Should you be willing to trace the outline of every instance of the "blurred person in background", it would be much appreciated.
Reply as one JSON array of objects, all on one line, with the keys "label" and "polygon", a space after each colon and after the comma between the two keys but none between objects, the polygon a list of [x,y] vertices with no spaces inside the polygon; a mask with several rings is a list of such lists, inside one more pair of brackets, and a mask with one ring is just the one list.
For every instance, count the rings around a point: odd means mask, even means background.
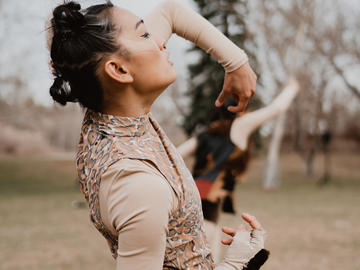
[{"label": "blurred person in background", "polygon": [[219,243],[221,237],[218,226],[220,212],[235,214],[235,210],[233,204],[233,197],[236,181],[244,181],[246,172],[251,158],[251,136],[260,126],[276,117],[280,114],[286,111],[297,94],[299,87],[297,82],[294,78],[289,80],[288,84],[276,98],[268,105],[258,110],[234,113],[228,111],[225,107],[237,105],[233,99],[229,98],[223,107],[217,109],[212,117],[212,122],[206,130],[202,132],[197,136],[191,138],[179,146],[178,150],[184,159],[192,155],[196,158],[193,170],[193,176],[196,184],[199,190],[205,222],[205,229],[215,262],[220,261],[220,249]]},{"label": "blurred person in background", "polygon": [[[127,10],[113,6],[110,2],[81,9],[80,4],[71,1],[60,5],[55,8],[48,24],[48,44],[50,51],[52,71],[55,77],[50,93],[54,100],[63,105],[69,102],[77,102],[86,109],[77,154],[77,167],[80,187],[89,205],[91,221],[106,239],[119,269],[258,269],[267,258],[268,253],[264,251],[264,231],[257,219],[249,214],[241,215],[251,228],[242,225],[236,230],[225,227],[221,230],[232,237],[221,242],[229,247],[224,260],[215,266],[205,236],[200,197],[192,176],[176,149],[151,114],[151,106],[157,98],[177,77],[165,45],[171,34],[175,33],[193,42],[214,56],[226,71],[224,86],[215,104],[221,107],[230,94],[238,104],[228,109],[236,113],[244,109],[251,95],[255,92],[256,76],[249,65],[246,54],[197,13],[176,1],[163,1],[143,20]],[[259,262],[252,263],[260,254]]]}]

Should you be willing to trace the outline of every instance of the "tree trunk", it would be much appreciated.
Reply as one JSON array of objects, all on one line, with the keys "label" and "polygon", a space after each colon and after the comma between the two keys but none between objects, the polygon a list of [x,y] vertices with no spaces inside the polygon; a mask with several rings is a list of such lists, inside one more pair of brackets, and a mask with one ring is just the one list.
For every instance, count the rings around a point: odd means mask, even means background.
[{"label": "tree trunk", "polygon": [[306,176],[310,177],[313,176],[314,172],[314,165],[315,155],[316,151],[314,145],[310,150],[307,156],[306,161]]},{"label": "tree trunk", "polygon": [[303,151],[303,147],[301,139],[302,139],[301,134],[302,130],[301,125],[301,117],[298,106],[297,102],[294,102],[294,123],[293,121],[294,129],[294,139],[293,148],[295,152],[302,153]]},{"label": "tree trunk", "polygon": [[279,114],[277,119],[270,144],[269,149],[266,166],[265,167],[265,172],[263,178],[263,189],[277,189],[280,185],[279,164],[279,154],[284,128],[286,116],[286,112]]}]

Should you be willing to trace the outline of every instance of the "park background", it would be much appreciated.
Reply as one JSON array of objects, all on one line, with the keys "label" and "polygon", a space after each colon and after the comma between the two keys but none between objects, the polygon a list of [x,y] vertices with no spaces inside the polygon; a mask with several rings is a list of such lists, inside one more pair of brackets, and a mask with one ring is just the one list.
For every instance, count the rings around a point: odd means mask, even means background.
[{"label": "park background", "polygon": [[[258,217],[268,232],[266,246],[272,253],[263,270],[286,269],[299,270],[339,269],[360,270],[360,260],[360,142],[360,3],[356,0],[303,0],[289,1],[271,0],[263,1],[209,0],[197,1],[183,1],[206,16],[250,55],[251,64],[260,76],[253,108],[265,106],[279,93],[292,72],[300,82],[300,91],[286,115],[275,177],[266,189],[263,182],[269,148],[278,119],[268,123],[259,130],[252,152],[252,159],[245,180],[236,186],[236,207],[238,213],[248,212]],[[90,223],[87,208],[82,206],[84,199],[77,186],[74,158],[83,112],[77,105],[58,106],[52,101],[47,92],[52,83],[52,76],[48,66],[49,58],[45,43],[44,23],[52,8],[61,1],[0,1],[0,248],[0,269],[114,269],[114,263],[105,241]],[[209,56],[206,65],[199,66],[203,55],[188,42],[174,36],[169,41],[168,48],[178,74],[178,80],[159,99],[153,107],[153,113],[176,146],[182,143],[189,135],[197,132],[197,125],[188,126],[189,119],[197,119],[196,124],[206,125],[206,117],[196,109],[212,110],[213,99],[221,89],[223,72],[216,64]],[[116,5],[128,8],[140,16],[144,16],[161,1],[113,0]],[[234,226],[240,222],[240,216],[223,215],[220,223]],[[322,137],[327,133],[332,134],[325,159]],[[194,89],[200,89],[201,100],[196,100]],[[102,1],[78,1],[85,6]],[[193,161],[190,157],[186,162],[191,169]],[[298,36],[302,36],[301,41],[296,42]],[[325,166],[327,177],[324,182]]]}]

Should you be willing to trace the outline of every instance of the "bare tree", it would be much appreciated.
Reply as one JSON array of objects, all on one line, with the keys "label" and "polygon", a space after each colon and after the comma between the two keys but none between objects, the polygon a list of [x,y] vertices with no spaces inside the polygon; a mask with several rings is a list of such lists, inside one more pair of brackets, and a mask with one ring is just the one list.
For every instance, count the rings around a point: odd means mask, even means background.
[{"label": "bare tree", "polygon": [[[291,17],[293,23],[290,31],[283,35],[280,36],[289,42],[285,42],[280,39],[274,38],[274,30],[272,25],[268,23],[268,19],[274,16],[274,10],[280,9],[281,5],[268,5],[269,2],[260,2],[260,8],[263,12],[264,16],[259,21],[267,46],[268,52],[266,59],[268,65],[275,65],[279,68],[274,70],[273,79],[278,89],[280,88],[286,78],[293,76],[296,71],[296,64],[299,53],[299,47],[303,40],[306,29],[303,18],[295,17]],[[268,156],[263,182],[263,188],[268,189],[279,188],[279,183],[278,164],[280,147],[283,134],[286,117],[286,111],[277,118],[269,149]],[[299,7],[295,5],[292,9],[296,9]],[[296,42],[293,41],[296,34]],[[284,19],[277,14],[278,18]],[[295,12],[297,15],[297,10]]]},{"label": "bare tree", "polygon": [[[329,1],[309,1],[305,0],[285,1],[269,0],[265,1],[257,1],[256,10],[258,14],[256,22],[260,36],[259,41],[264,49],[263,56],[265,69],[275,88],[280,89],[289,75],[293,72],[299,80],[301,89],[300,94],[290,111],[286,125],[293,128],[286,128],[285,133],[294,136],[294,148],[304,160],[307,174],[312,175],[315,155],[319,148],[319,139],[323,131],[319,123],[325,123],[326,128],[335,128],[329,122],[328,112],[324,110],[326,104],[333,106],[335,101],[330,99],[331,94],[329,90],[335,78],[339,76],[345,81],[344,86],[357,96],[359,92],[357,87],[351,84],[347,76],[347,68],[359,63],[359,39],[356,34],[356,26],[348,27],[350,22],[344,19],[339,3],[335,0]],[[299,49],[294,40],[299,28],[302,23],[306,23],[308,26],[304,40]],[[273,149],[280,149],[281,134],[282,124],[277,122],[273,136],[277,138],[277,142],[271,141],[278,147],[270,146],[270,151],[276,151]],[[276,180],[263,182],[266,187],[276,186]],[[275,160],[272,165],[277,164],[277,157],[269,153],[269,158]],[[295,61],[293,55],[297,49],[298,61]],[[270,178],[275,178],[274,169],[271,173]],[[338,59],[346,56],[351,60]],[[285,122],[284,117],[277,120]],[[356,25],[360,24],[357,18]]]},{"label": "bare tree", "polygon": [[[360,26],[360,16],[353,11],[348,9],[343,11],[342,6],[338,0],[331,1],[331,8],[325,5],[326,10],[322,11],[332,15],[332,21],[331,25],[322,24],[317,27],[317,30],[310,33],[310,39],[312,40],[316,50],[319,53],[327,60],[329,65],[332,67],[334,72],[343,79],[345,86],[360,100],[360,87],[351,83],[347,75],[347,70],[352,68],[360,63],[360,39],[357,32]],[[337,60],[341,57],[348,59],[341,64]],[[353,20],[349,21],[348,17],[352,18]]]}]

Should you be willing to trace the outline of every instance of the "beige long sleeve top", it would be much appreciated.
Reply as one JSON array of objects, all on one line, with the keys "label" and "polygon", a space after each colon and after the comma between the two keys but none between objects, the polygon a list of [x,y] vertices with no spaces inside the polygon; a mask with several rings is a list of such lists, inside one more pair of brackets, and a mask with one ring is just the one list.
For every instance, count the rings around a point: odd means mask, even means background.
[{"label": "beige long sleeve top", "polygon": [[167,41],[173,33],[174,33],[192,42],[214,57],[224,68],[228,72],[232,72],[247,62],[248,60],[246,53],[232,42],[203,17],[196,12],[179,1],[171,0],[166,0],[156,7],[145,19],[145,23],[151,33],[158,35]]},{"label": "beige long sleeve top", "polygon": [[177,198],[170,186],[160,173],[153,167],[144,161],[138,160],[125,159],[117,162],[113,165],[103,174],[100,187],[100,208],[102,219],[105,225],[114,235],[118,235],[118,246],[117,269],[162,269],[164,257],[169,214],[176,206]]},{"label": "beige long sleeve top", "polygon": [[[161,174],[153,167],[145,161],[126,159],[121,160],[110,166],[102,176],[99,195],[101,216],[105,225],[114,235],[118,235],[118,246],[117,269],[144,269],[155,270],[162,269],[169,214],[177,207],[177,198],[174,192]],[[194,11],[177,1],[168,0],[157,6],[144,20],[149,32],[168,40],[173,32],[191,41],[209,53],[230,73],[248,61],[246,54],[206,20]],[[223,265],[214,269],[226,269]]]}]

